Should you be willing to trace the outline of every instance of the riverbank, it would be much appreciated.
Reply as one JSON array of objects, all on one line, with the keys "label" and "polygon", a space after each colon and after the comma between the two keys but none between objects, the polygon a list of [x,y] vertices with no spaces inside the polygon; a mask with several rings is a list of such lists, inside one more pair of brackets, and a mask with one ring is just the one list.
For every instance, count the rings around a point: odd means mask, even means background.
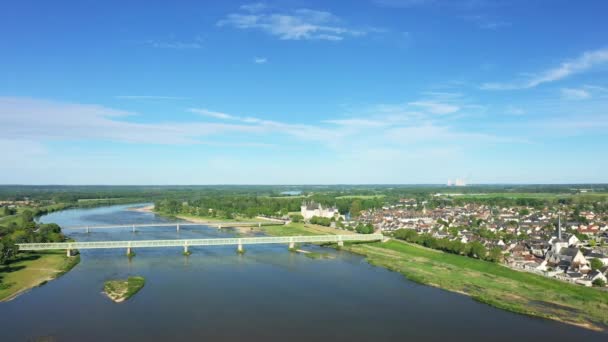
[{"label": "riverbank", "polygon": [[131,207],[126,209],[130,211],[141,212],[148,212],[153,213],[154,211],[154,205],[148,205],[150,206],[138,207]]},{"label": "riverbank", "polygon": [[[343,249],[366,257],[369,263],[398,272],[413,281],[469,296],[475,300],[495,307],[520,314],[549,319],[598,331],[608,332],[608,293],[576,285],[567,284],[551,279],[529,273],[512,270],[502,265],[430,249],[395,240],[383,243],[347,244]],[[276,236],[315,235],[326,234],[352,234],[352,232],[333,228],[303,223],[292,223],[285,225],[256,227],[250,231]]]},{"label": "riverbank", "polygon": [[412,281],[467,295],[480,302],[505,310],[531,316],[550,319],[594,330],[608,332],[608,293],[594,289],[564,283],[533,274],[512,270],[502,265],[438,251],[400,241],[392,240],[385,243],[357,244],[346,244],[344,250],[365,256],[370,264],[383,267],[400,273]]},{"label": "riverbank", "polygon": [[[475,300],[498,308],[517,313],[554,320],[598,331],[608,332],[608,293],[590,288],[564,283],[551,279],[528,273],[512,270],[502,265],[443,252],[395,240],[384,243],[346,244],[343,250],[365,256],[370,264],[386,268],[403,274],[406,278],[419,283],[470,296]],[[304,223],[292,224],[292,227],[270,226],[260,228],[267,234],[277,236],[332,234],[343,234],[352,232],[326,227],[320,229]]]},{"label": "riverbank", "polygon": [[145,279],[140,276],[132,276],[125,280],[109,280],[104,283],[104,292],[113,302],[119,303],[129,299],[133,296],[143,288],[145,284]]},{"label": "riverbank", "polygon": [[72,257],[67,257],[64,251],[46,251],[48,252],[24,253],[20,253],[16,259],[12,261],[7,265],[0,266],[0,276],[2,279],[0,286],[0,302],[11,300],[33,288],[43,285],[47,282],[56,278],[66,273],[79,263],[80,259],[79,255]]}]

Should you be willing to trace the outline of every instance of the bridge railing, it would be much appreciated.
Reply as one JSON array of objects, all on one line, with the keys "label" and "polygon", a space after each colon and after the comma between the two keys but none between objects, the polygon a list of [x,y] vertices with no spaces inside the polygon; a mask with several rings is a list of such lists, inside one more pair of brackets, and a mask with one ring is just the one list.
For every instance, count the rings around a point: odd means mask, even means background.
[{"label": "bridge railing", "polygon": [[112,229],[127,228],[138,227],[136,228],[145,227],[173,227],[178,225],[181,226],[222,226],[226,227],[247,226],[255,226],[259,225],[263,226],[272,225],[277,225],[277,222],[266,222],[262,221],[250,222],[246,221],[242,222],[233,221],[235,222],[228,221],[224,222],[216,221],[218,222],[182,222],[160,223],[129,224],[111,225],[97,225],[75,226],[70,226],[62,227],[62,229],[70,230],[81,229]]},{"label": "bridge railing", "polygon": [[193,239],[153,240],[110,241],[76,242],[50,243],[33,243],[17,244],[20,251],[35,250],[60,250],[85,249],[136,248],[169,247],[196,246],[238,245],[255,244],[305,243],[360,241],[375,241],[384,239],[382,234],[354,234],[350,235],[334,235],[300,236],[266,237],[236,238]]}]

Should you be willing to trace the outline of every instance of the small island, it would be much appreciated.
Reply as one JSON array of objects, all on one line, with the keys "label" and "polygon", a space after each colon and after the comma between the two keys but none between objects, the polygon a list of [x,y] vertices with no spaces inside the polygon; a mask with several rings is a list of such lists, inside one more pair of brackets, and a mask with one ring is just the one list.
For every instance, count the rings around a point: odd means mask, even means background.
[{"label": "small island", "polygon": [[123,279],[106,281],[104,285],[104,293],[112,300],[117,303],[122,302],[130,298],[143,288],[145,284],[145,279],[140,276],[132,276],[125,280]]}]

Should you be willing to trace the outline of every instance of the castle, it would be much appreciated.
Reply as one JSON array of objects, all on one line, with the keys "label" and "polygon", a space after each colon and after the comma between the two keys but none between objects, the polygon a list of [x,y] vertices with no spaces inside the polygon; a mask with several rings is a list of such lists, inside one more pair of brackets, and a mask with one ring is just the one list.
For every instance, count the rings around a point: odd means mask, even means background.
[{"label": "castle", "polygon": [[340,215],[338,209],[334,207],[327,208],[323,208],[321,204],[313,202],[304,202],[301,206],[301,215],[307,220],[313,217],[313,216],[329,218],[337,217]]}]

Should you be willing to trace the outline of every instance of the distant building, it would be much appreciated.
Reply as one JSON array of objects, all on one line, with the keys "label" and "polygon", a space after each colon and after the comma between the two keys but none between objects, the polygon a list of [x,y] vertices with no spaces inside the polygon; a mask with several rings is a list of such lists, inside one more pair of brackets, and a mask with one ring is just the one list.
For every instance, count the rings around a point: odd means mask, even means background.
[{"label": "distant building", "polygon": [[313,202],[304,202],[301,206],[301,215],[307,220],[315,216],[320,217],[331,218],[340,216],[338,209],[334,207],[327,208],[323,208],[321,204]]},{"label": "distant building", "polygon": [[452,180],[448,180],[447,185],[448,186],[465,186],[467,185],[465,180],[460,178],[458,178],[453,182]]}]

